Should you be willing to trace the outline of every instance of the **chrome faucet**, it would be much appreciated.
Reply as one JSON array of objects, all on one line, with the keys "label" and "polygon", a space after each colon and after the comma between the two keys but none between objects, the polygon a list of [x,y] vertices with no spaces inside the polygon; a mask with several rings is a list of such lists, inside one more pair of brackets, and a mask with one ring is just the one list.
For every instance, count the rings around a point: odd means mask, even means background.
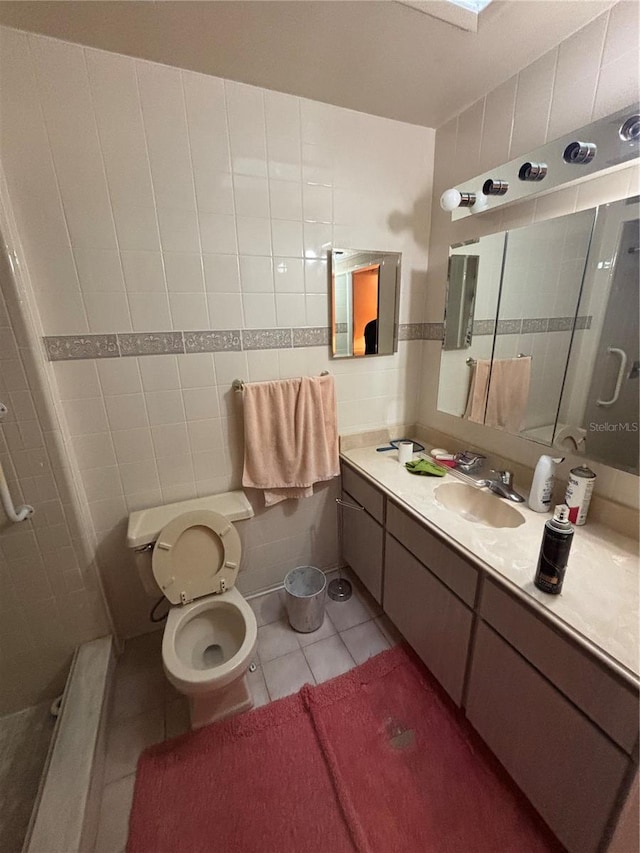
[{"label": "chrome faucet", "polygon": [[490,473],[497,476],[491,477],[487,476],[488,462],[484,455],[469,451],[463,451],[455,455],[455,468],[473,479],[477,487],[485,487],[499,496],[514,502],[524,502],[524,497],[517,493],[513,487],[513,472],[506,470],[489,469]]},{"label": "chrome faucet", "polygon": [[482,466],[487,457],[470,451],[462,451],[454,455],[455,467],[465,474],[470,474]]},{"label": "chrome faucet", "polygon": [[517,493],[513,487],[513,473],[507,470],[493,471],[491,472],[497,474],[497,479],[487,479],[478,482],[486,486],[489,490],[502,497],[515,502],[524,502],[524,497]]}]

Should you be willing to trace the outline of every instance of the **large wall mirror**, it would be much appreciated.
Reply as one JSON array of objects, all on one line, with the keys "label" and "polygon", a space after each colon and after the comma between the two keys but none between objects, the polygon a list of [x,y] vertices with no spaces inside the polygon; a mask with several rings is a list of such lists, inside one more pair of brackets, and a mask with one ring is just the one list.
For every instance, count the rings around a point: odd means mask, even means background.
[{"label": "large wall mirror", "polygon": [[[444,336],[437,409],[447,413],[574,452],[621,469],[638,473],[638,420],[639,206],[637,197],[482,238],[475,242],[451,248]],[[474,298],[464,300],[465,283],[460,280],[471,268]]]},{"label": "large wall mirror", "polygon": [[391,354],[397,351],[401,253],[335,248],[331,253],[331,288],[332,322],[331,333],[333,358],[344,358]]}]

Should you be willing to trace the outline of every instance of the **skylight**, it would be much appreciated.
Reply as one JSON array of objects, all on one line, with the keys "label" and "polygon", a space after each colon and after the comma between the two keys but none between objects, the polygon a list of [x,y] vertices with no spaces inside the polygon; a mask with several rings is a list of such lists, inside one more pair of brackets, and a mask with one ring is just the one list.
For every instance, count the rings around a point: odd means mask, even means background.
[{"label": "skylight", "polygon": [[485,9],[493,0],[448,0],[448,2],[461,7],[474,13],[477,15]]}]

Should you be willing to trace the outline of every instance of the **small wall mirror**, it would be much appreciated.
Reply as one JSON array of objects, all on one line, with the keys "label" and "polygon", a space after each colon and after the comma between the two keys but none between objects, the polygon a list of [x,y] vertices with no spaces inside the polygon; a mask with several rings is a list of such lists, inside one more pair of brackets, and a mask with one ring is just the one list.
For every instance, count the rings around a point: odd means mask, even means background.
[{"label": "small wall mirror", "polygon": [[334,358],[345,358],[392,354],[397,351],[401,253],[335,248],[331,252],[332,353]]}]

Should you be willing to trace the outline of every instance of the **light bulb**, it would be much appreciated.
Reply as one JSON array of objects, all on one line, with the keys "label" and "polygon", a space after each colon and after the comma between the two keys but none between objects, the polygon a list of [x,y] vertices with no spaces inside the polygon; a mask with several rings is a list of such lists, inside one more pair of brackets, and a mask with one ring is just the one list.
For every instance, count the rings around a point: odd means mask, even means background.
[{"label": "light bulb", "polygon": [[461,193],[457,190],[452,188],[447,190],[441,195],[440,202],[441,208],[445,211],[450,212],[456,209],[460,205],[461,197]]}]

